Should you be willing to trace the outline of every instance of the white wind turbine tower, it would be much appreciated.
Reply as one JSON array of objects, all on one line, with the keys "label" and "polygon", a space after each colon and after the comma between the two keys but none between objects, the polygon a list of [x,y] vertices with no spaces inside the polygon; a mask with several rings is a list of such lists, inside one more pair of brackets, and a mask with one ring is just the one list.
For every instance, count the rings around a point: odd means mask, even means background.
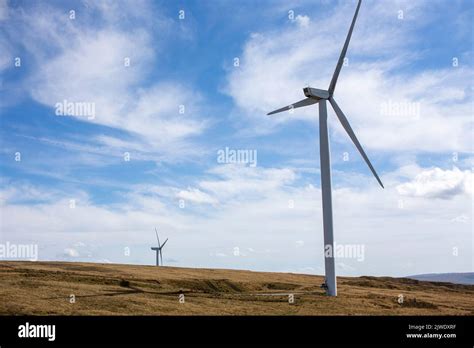
[{"label": "white wind turbine tower", "polygon": [[333,75],[328,90],[324,90],[307,87],[303,89],[304,93],[307,98],[292,104],[268,113],[270,115],[281,112],[318,103],[319,105],[319,130],[320,152],[321,187],[322,195],[323,221],[325,251],[330,248],[330,253],[325,253],[325,271],[327,294],[330,296],[337,296],[337,292],[335,268],[333,227],[330,160],[329,139],[327,120],[327,100],[329,101],[343,127],[353,142],[382,188],[383,185],[352,129],[346,117],[337,104],[333,97],[338,77],[342,67],[361,3],[361,0],[359,0],[351,25]]},{"label": "white wind turbine tower", "polygon": [[164,243],[160,245],[160,241],[159,238],[156,227],[155,229],[156,237],[157,237],[158,247],[151,247],[151,251],[152,250],[156,251],[156,266],[163,266],[162,249],[166,243],[168,239],[168,238],[166,239]]}]

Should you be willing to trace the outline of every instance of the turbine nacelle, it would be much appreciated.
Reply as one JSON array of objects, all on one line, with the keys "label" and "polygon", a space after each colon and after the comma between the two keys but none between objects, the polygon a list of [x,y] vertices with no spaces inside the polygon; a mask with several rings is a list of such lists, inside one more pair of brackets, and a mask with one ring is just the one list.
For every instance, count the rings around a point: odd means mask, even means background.
[{"label": "turbine nacelle", "polygon": [[318,99],[316,100],[325,99],[329,99],[330,95],[329,91],[314,88],[310,87],[306,87],[304,88],[303,89],[304,95],[309,98]]}]

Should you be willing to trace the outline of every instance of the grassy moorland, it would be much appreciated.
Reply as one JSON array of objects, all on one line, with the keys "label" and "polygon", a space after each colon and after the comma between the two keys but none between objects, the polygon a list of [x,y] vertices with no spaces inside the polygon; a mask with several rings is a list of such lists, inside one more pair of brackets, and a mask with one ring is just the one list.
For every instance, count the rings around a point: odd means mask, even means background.
[{"label": "grassy moorland", "polygon": [[[0,315],[21,315],[25,314],[40,315],[474,315],[474,286],[420,281],[402,278],[378,277],[338,277],[338,298],[326,297],[320,286],[323,280],[322,276],[282,273],[272,273],[217,269],[201,269],[108,264],[52,262],[23,262],[1,261],[0,266]],[[293,294],[294,302],[289,304],[289,294]],[[398,302],[402,295],[404,301]]]}]

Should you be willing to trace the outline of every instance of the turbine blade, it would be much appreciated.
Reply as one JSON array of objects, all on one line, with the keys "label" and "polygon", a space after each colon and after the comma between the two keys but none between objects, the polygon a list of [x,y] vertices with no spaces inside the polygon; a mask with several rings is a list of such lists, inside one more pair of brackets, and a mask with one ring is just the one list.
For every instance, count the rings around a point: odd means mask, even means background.
[{"label": "turbine blade", "polygon": [[351,127],[346,117],[333,98],[331,97],[329,100],[339,120],[358,150],[372,172],[375,177],[382,188],[384,188],[383,184],[380,179],[363,149],[361,145]]},{"label": "turbine blade", "polygon": [[161,247],[162,249],[168,240],[168,237],[163,244],[162,243]]},{"label": "turbine blade", "polygon": [[361,0],[359,0],[353,19],[348,33],[342,50],[331,81],[328,90],[328,91],[331,96],[334,92],[338,77],[342,67],[346,53],[348,48],[352,33],[356,20],[359,10],[361,4]]},{"label": "turbine blade", "polygon": [[159,238],[156,227],[155,226],[155,231],[158,243],[158,247],[160,248],[160,243]]},{"label": "turbine blade", "polygon": [[314,104],[320,101],[318,99],[310,98],[306,98],[302,100],[295,103],[281,108],[268,113],[267,115],[270,115],[285,111],[292,109],[306,106]]},{"label": "turbine blade", "polygon": [[161,266],[163,266],[163,261],[162,252],[160,248],[160,256]]}]

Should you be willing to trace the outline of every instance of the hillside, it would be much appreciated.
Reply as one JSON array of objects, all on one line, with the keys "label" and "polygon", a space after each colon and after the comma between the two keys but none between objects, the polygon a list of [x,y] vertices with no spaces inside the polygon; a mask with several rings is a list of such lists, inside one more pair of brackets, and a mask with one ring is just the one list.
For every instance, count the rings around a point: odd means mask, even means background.
[{"label": "hillside", "polygon": [[[320,286],[323,280],[321,276],[214,269],[200,269],[108,264],[51,262],[21,262],[1,261],[0,269],[0,315],[32,314],[37,315],[277,315],[474,315],[474,286],[422,281],[402,278],[376,277],[338,278],[338,298],[326,297]],[[294,294],[294,304],[289,303],[287,294]],[[179,294],[184,294],[184,304],[179,301]],[[403,303],[397,303],[402,294]],[[76,303],[71,303],[72,294]]]}]

